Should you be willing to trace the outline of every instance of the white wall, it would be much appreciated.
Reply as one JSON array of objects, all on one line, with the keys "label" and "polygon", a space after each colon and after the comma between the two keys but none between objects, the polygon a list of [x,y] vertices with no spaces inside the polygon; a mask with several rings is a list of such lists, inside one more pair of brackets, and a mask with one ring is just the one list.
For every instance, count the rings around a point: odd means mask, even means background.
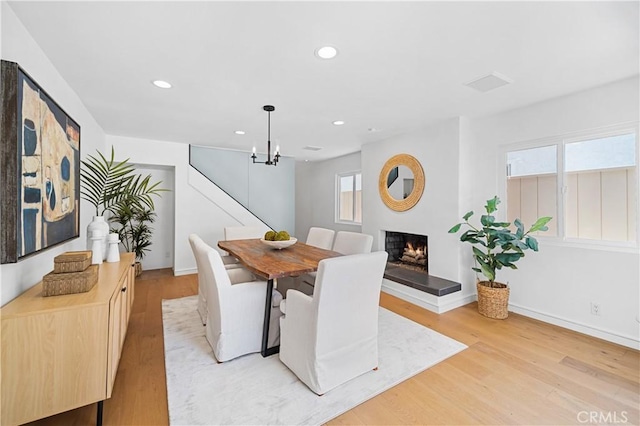
[{"label": "white wall", "polygon": [[[514,311],[599,337],[637,348],[640,340],[640,326],[636,319],[639,312],[640,296],[640,256],[637,250],[611,250],[570,246],[552,242],[542,237],[540,241],[540,252],[527,254],[518,265],[518,270],[500,271],[498,278],[511,284],[510,308]],[[460,169],[463,192],[460,212],[471,210],[480,211],[486,200],[496,194],[504,198],[501,192],[503,172],[497,167],[501,145],[521,142],[638,120],[639,116],[639,83],[637,77],[597,88],[466,123],[460,144],[466,149],[461,159],[467,166]],[[590,302],[599,302],[602,314],[596,317],[590,313]],[[469,256],[461,265],[463,271],[471,267]]]},{"label": "white wall", "polygon": [[[460,119],[454,118],[415,132],[380,142],[365,144],[362,149],[363,207],[363,232],[374,235],[374,249],[384,250],[384,231],[396,231],[427,235],[429,248],[429,274],[460,283],[460,249],[456,238],[446,232],[457,222],[459,215],[458,199],[459,195],[459,143]],[[421,163],[425,176],[425,189],[419,202],[410,210],[403,212],[395,212],[384,205],[378,192],[378,181],[379,175],[386,161],[393,156],[402,153],[412,155]],[[463,282],[461,291],[440,298],[385,280],[384,286],[385,290],[437,312],[441,312],[469,302],[473,298],[474,290],[471,284]]]},{"label": "white wall", "polygon": [[[2,59],[18,63],[81,127],[81,158],[104,147],[105,134],[73,90],[64,80],[12,11],[5,1],[0,2],[1,14],[0,34]],[[45,274],[53,270],[53,258],[66,251],[86,249],[86,228],[91,220],[93,212],[92,206],[85,201],[81,201],[80,212],[80,237],[64,244],[54,247],[14,264],[0,265],[0,281],[1,303],[3,305],[40,281]]]},{"label": "white wall", "polygon": [[[310,227],[315,226],[341,231],[361,232],[361,226],[335,223],[336,193],[336,174],[341,173],[359,171],[361,170],[360,152],[328,160],[316,162],[296,162],[296,210],[295,214],[296,222],[296,237],[304,241]],[[363,216],[367,216],[367,211],[363,209]]]}]

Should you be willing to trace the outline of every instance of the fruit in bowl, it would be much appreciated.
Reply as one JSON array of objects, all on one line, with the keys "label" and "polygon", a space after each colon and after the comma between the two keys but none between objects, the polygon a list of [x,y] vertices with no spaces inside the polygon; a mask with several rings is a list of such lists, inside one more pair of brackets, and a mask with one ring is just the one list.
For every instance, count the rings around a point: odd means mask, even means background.
[{"label": "fruit in bowl", "polygon": [[264,244],[277,249],[280,249],[288,247],[296,243],[297,239],[290,236],[290,234],[286,231],[275,231],[271,230],[266,232],[264,236],[261,240]]}]

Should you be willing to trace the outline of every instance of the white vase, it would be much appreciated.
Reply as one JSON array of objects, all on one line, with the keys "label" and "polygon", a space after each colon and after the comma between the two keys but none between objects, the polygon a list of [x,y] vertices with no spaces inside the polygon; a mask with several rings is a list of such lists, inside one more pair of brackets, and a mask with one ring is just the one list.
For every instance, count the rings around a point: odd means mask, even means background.
[{"label": "white vase", "polygon": [[107,255],[108,243],[109,226],[104,217],[105,216],[94,216],[92,222],[88,225],[87,230],[87,249],[92,250],[93,245],[92,238],[95,231],[102,237],[101,247],[101,251],[103,260],[106,260]]},{"label": "white vase", "polygon": [[102,248],[102,239],[98,232],[93,232],[96,236],[92,238],[92,264],[99,264],[103,263]]},{"label": "white vase", "polygon": [[108,242],[109,246],[106,261],[109,262],[119,262],[120,258],[119,253],[119,241],[118,237],[119,237],[117,233],[111,233],[108,237]]}]

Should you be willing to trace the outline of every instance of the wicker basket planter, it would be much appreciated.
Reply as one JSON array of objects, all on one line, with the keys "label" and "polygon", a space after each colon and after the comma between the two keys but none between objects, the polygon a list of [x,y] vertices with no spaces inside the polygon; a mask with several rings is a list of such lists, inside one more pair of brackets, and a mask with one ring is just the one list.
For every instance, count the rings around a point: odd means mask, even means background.
[{"label": "wicker basket planter", "polygon": [[478,310],[481,315],[494,319],[507,319],[508,314],[509,286],[494,281],[494,288],[490,287],[489,281],[478,281],[477,284],[478,306]]}]

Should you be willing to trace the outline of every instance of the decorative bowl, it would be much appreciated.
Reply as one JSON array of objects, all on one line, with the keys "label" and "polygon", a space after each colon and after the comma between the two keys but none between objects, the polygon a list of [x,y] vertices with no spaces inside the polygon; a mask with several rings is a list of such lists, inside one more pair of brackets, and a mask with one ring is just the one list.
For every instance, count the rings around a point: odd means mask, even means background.
[{"label": "decorative bowl", "polygon": [[279,241],[275,241],[265,240],[263,237],[259,240],[264,244],[276,249],[282,249],[290,246],[296,243],[297,239],[293,237],[292,236],[289,240]]}]

